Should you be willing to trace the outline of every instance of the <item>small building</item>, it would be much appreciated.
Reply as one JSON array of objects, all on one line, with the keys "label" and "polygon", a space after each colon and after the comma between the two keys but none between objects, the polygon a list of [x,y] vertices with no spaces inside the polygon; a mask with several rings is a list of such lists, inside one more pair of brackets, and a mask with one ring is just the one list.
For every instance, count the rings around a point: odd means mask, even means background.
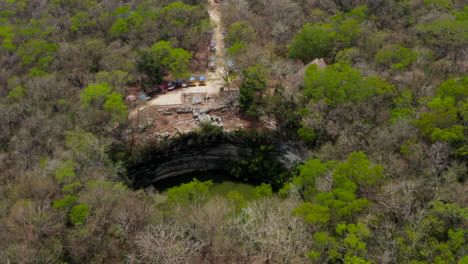
[{"label": "small building", "polygon": [[201,104],[202,102],[202,96],[199,94],[194,94],[192,97],[192,104],[194,105]]}]

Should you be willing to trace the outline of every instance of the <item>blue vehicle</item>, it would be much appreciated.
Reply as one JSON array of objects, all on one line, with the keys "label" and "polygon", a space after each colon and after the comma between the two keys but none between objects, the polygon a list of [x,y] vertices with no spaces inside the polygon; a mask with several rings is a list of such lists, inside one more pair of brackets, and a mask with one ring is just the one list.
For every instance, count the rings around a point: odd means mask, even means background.
[{"label": "blue vehicle", "polygon": [[141,94],[137,96],[139,97],[137,98],[144,100],[148,100],[151,98],[145,94]]}]

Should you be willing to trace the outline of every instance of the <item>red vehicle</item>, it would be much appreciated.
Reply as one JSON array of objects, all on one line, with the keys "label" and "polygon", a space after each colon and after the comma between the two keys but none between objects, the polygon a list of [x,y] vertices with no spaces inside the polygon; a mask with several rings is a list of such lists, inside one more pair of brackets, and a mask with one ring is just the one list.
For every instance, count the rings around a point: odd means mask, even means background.
[{"label": "red vehicle", "polygon": [[169,87],[167,83],[164,83],[160,85],[158,89],[158,93],[159,92],[164,94],[167,93]]}]

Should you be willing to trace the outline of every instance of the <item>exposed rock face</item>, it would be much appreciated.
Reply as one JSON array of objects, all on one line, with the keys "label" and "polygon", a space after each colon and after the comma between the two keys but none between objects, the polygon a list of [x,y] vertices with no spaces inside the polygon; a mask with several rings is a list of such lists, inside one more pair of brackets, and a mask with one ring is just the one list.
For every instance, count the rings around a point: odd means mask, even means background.
[{"label": "exposed rock face", "polygon": [[278,145],[278,146],[276,150],[277,156],[277,160],[282,163],[285,167],[290,168],[296,164],[294,163],[301,162],[305,162],[307,159],[307,149],[299,144],[295,144],[294,142],[283,142]]},{"label": "exposed rock face", "polygon": [[129,175],[135,180],[136,185],[148,185],[167,178],[199,171],[218,170],[228,170],[233,161],[250,158],[248,153],[242,153],[245,155],[240,155],[239,147],[237,147],[231,144],[224,143],[217,146],[209,146],[199,147],[196,149],[185,150],[182,152],[176,151],[169,153],[168,152],[166,157],[163,156],[159,159],[155,159],[153,163],[149,163],[136,167],[129,171]]},{"label": "exposed rock face", "polygon": [[[225,139],[214,138],[204,143],[195,142],[190,140],[174,144],[163,151],[144,161],[129,168],[128,175],[133,180],[135,187],[144,187],[168,178],[195,172],[214,170],[225,171],[229,172],[237,161],[244,160],[249,160],[253,158],[255,152],[244,142]],[[270,156],[272,160],[280,161],[285,167],[289,167],[293,165],[295,161],[304,161],[303,153],[290,144],[283,143],[275,146],[275,150],[271,152]]]},{"label": "exposed rock face", "polygon": [[221,142],[215,142],[220,139],[213,139],[207,142],[201,143],[190,141],[173,144],[162,152],[157,154],[149,160],[140,163],[135,165],[128,170],[128,174],[136,186],[147,186],[164,179],[198,171],[219,170],[229,171],[232,163],[244,159],[250,159],[252,156],[252,152],[245,148],[241,142],[234,142],[223,139]]}]

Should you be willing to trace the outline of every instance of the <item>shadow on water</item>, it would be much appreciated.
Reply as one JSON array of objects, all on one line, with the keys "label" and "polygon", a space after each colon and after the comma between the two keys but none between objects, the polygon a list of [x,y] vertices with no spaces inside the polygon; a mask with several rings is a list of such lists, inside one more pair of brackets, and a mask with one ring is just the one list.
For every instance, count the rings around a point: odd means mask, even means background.
[{"label": "shadow on water", "polygon": [[181,175],[161,180],[153,184],[154,188],[159,191],[164,191],[168,189],[182,184],[191,182],[195,178],[200,181],[205,181],[212,180],[213,184],[209,191],[213,194],[226,195],[230,192],[234,190],[242,194],[244,198],[249,199],[253,198],[253,189],[261,183],[245,179],[241,179],[231,176],[228,172],[221,170],[209,170],[207,171],[200,171]]}]

